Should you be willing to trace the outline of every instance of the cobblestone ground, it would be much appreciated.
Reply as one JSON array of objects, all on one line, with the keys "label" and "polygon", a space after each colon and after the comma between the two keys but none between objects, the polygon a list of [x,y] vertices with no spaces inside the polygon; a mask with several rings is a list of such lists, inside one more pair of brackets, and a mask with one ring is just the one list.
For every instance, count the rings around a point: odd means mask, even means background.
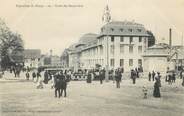
[{"label": "cobblestone ground", "polygon": [[[68,86],[67,93],[68,93],[66,98],[54,98],[54,89],[51,89],[50,84],[44,85],[44,89],[36,89],[36,84],[31,81],[27,81],[23,78],[15,79],[10,75],[5,78],[0,79],[0,112],[1,110],[0,116],[114,116],[176,116],[184,116],[184,87],[181,86],[181,80],[177,79],[175,84],[169,85],[162,80],[161,95],[163,96],[160,98],[152,98],[153,82],[148,82],[147,78],[141,78],[137,79],[136,85],[133,85],[131,80],[127,79],[121,82],[121,88],[117,89],[112,81],[106,83],[104,82],[101,86],[99,81],[94,81],[90,84],[88,84],[84,81],[74,81],[70,82]],[[143,100],[142,86],[145,85],[148,89],[148,98]]]}]

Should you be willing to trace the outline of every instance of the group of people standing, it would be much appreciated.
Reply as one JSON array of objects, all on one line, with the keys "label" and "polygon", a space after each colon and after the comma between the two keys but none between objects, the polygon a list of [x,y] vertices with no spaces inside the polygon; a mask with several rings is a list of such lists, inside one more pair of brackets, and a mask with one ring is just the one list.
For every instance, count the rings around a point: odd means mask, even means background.
[{"label": "group of people standing", "polygon": [[[52,83],[52,88],[55,88],[55,97],[61,97],[64,90],[64,97],[66,97],[66,93],[67,83],[68,82],[72,79],[70,78],[76,75],[74,74],[76,73],[72,72],[70,74],[66,73],[69,71],[57,71],[57,73],[51,74],[49,71],[45,71],[44,74],[42,82],[45,84],[48,84],[48,80],[49,82],[51,80],[53,84]],[[161,97],[160,91],[161,83],[161,77],[160,72],[157,72],[153,71],[148,73],[148,80],[150,81],[154,81],[154,83],[153,96],[157,98],[157,97]],[[106,70],[104,69],[96,71],[87,70],[82,73],[87,76],[86,81],[87,83],[91,83],[94,78],[98,79],[101,85],[102,83],[103,85],[103,79],[104,81],[106,74],[105,76]],[[122,70],[120,69],[114,69],[112,75],[112,80],[116,82],[116,88],[120,88],[120,84],[122,80]],[[136,70],[132,69],[130,72],[130,78],[132,79],[132,83],[135,84],[136,84],[136,79],[140,77],[140,71],[135,69]],[[176,74],[174,73],[171,74],[166,76],[166,79],[169,84],[171,84],[175,82],[176,78]],[[40,72],[33,72],[32,75],[33,80],[36,80],[37,83],[38,81],[41,76]],[[26,73],[26,77],[28,80],[30,76],[28,72]],[[144,87],[144,92],[146,91],[146,87]]]},{"label": "group of people standing", "polygon": [[43,89],[43,84],[48,84],[50,80],[51,85],[52,86],[50,87],[55,89],[54,92],[55,97],[59,97],[59,99],[62,95],[62,94],[64,90],[64,97],[66,97],[67,93],[66,95],[67,84],[70,80],[68,75],[61,70],[62,71],[59,71],[51,72],[46,70],[44,71],[26,71],[26,79],[29,80],[31,76],[29,75],[32,75],[32,79],[34,83],[37,83],[36,88],[39,89]]}]

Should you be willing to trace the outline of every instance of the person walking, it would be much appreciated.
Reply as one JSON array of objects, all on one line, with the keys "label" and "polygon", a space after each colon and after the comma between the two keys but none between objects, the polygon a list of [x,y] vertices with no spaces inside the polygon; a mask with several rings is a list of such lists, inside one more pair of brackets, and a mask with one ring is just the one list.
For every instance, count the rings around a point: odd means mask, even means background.
[{"label": "person walking", "polygon": [[155,73],[156,72],[152,71],[152,79],[154,82],[155,78]]},{"label": "person walking", "polygon": [[161,83],[158,78],[154,79],[157,81],[154,83],[154,87],[153,96],[156,98],[160,98],[161,96],[160,91]]},{"label": "person walking", "polygon": [[100,84],[103,84],[103,80],[105,77],[105,71],[101,70],[100,72],[99,81],[100,79]]},{"label": "person walking", "polygon": [[49,78],[48,72],[46,70],[44,73],[44,78],[43,82],[46,84],[48,84]]},{"label": "person walking", "polygon": [[36,77],[36,73],[34,71],[32,74],[32,80],[34,81]]},{"label": "person walking", "polygon": [[182,86],[184,86],[184,75],[182,78]]},{"label": "person walking", "polygon": [[117,88],[121,88],[120,87],[121,76],[122,76],[120,71],[118,70],[116,70],[115,73],[116,86]]},{"label": "person walking", "polygon": [[149,81],[151,81],[151,72],[149,72],[148,77],[149,77]]},{"label": "person walking", "polygon": [[137,84],[136,83],[137,74],[136,71],[133,70],[132,72],[132,76],[133,84]]},{"label": "person walking", "polygon": [[26,79],[29,80],[30,75],[28,71],[26,73]]},{"label": "person walking", "polygon": [[61,80],[60,91],[60,95],[61,97],[64,90],[64,97],[66,97],[67,93],[66,92],[67,84],[66,79],[62,72],[61,72],[59,76],[60,76]]},{"label": "person walking", "polygon": [[180,71],[180,79],[182,79],[183,73],[182,75],[183,71]]},{"label": "person walking", "polygon": [[61,95],[60,91],[61,85],[61,80],[59,76],[59,74],[56,74],[54,79],[56,80],[54,80],[55,86],[54,84],[55,90],[55,97],[59,97],[59,99]]},{"label": "person walking", "polygon": [[86,83],[87,81],[87,83],[91,83],[92,77],[90,71],[89,71],[87,75]]},{"label": "person walking", "polygon": [[172,85],[172,77],[170,73],[168,76],[168,84],[171,85]]},{"label": "person walking", "polygon": [[172,82],[175,83],[176,77],[176,75],[174,71],[172,74]]}]

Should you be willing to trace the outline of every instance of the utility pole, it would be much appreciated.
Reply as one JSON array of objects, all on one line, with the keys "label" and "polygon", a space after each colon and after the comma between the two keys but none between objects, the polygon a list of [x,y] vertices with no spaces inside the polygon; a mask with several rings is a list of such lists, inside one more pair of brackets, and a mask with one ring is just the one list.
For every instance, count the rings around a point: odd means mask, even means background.
[{"label": "utility pole", "polygon": [[[109,80],[109,40],[110,36],[109,35],[108,30],[107,28],[106,37],[106,56],[107,54],[106,58],[107,62],[106,63],[106,68],[105,79],[107,83]],[[102,16],[102,21],[106,24],[108,24],[111,20],[110,10],[108,6],[109,5],[107,5],[104,11],[103,18]]]}]

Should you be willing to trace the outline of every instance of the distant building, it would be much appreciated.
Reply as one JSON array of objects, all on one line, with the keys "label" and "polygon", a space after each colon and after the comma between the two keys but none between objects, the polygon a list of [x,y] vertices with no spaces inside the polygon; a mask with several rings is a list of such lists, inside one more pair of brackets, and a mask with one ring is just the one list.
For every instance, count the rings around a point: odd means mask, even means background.
[{"label": "distant building", "polygon": [[61,66],[61,61],[59,56],[55,55],[53,56],[51,56],[51,65],[54,66]]},{"label": "distant building", "polygon": [[65,49],[60,58],[61,62],[61,66],[65,68],[68,68],[69,66],[69,49]]},{"label": "distant building", "polygon": [[163,43],[158,43],[160,44],[156,44],[153,46],[148,48],[143,55],[144,63],[144,67],[146,67],[144,71],[149,72],[153,71],[153,70],[157,72],[161,72],[165,73],[168,70],[181,70],[183,68],[184,64],[184,51],[183,46],[173,46],[170,48],[171,47],[167,44]]},{"label": "distant building", "polygon": [[37,49],[25,49],[24,52],[24,66],[27,67],[34,68],[38,68],[39,66],[39,64],[41,56],[41,50]]}]

